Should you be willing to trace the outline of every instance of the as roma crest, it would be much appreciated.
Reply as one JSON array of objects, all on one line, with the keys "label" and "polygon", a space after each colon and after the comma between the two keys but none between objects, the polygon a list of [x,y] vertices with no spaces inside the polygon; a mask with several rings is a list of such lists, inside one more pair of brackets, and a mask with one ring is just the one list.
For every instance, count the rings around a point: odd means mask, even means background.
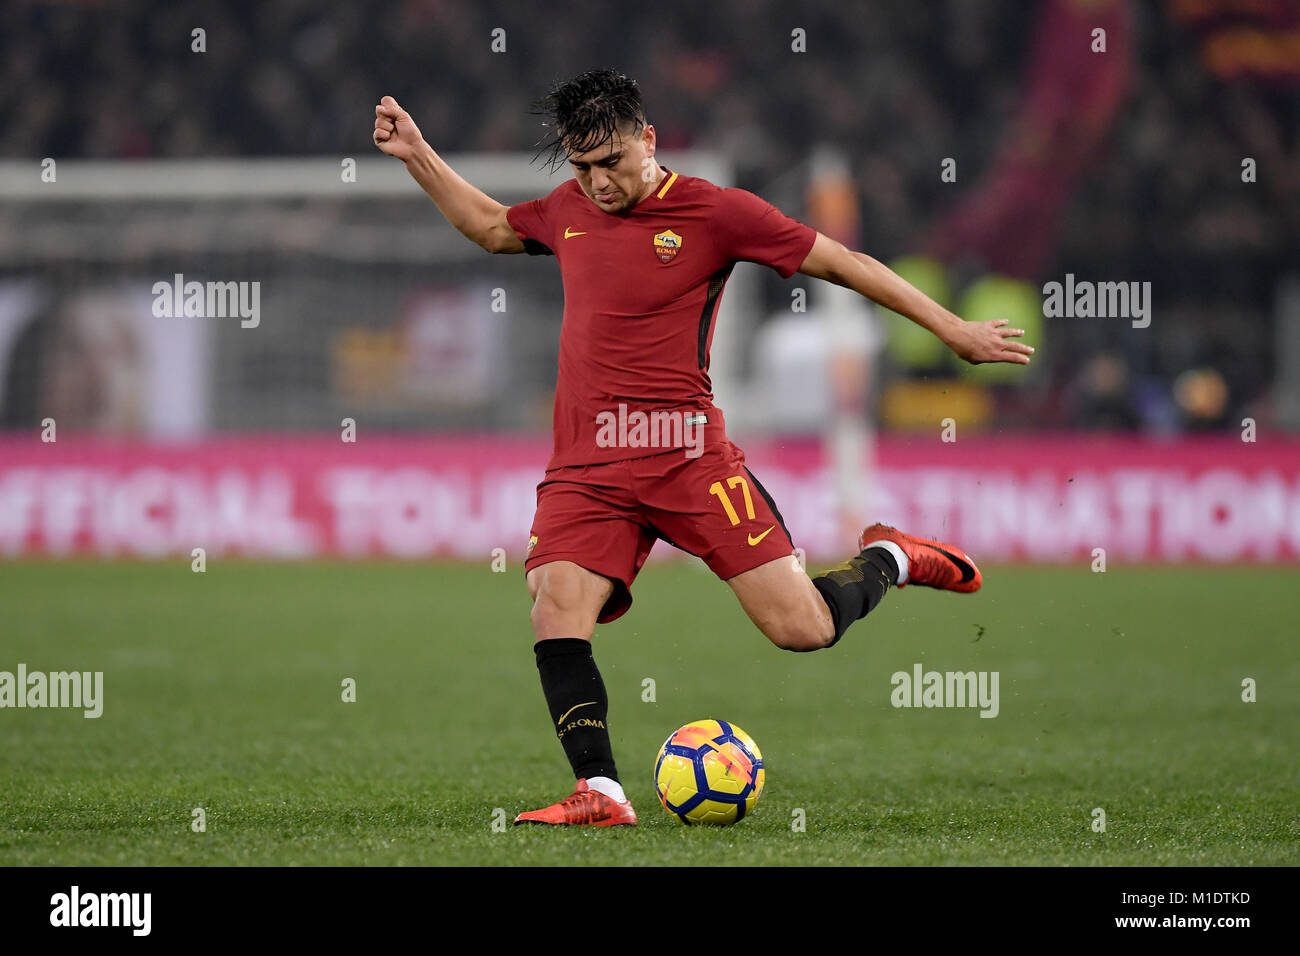
[{"label": "as roma crest", "polygon": [[671,262],[677,255],[682,245],[683,237],[670,230],[666,230],[654,236],[654,252],[663,263]]}]

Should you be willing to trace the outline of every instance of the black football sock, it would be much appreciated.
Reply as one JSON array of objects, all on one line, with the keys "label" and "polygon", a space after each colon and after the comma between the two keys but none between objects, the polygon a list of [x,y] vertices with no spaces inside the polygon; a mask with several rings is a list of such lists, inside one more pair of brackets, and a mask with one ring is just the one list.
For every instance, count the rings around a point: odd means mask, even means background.
[{"label": "black football sock", "polygon": [[608,700],[604,685],[593,658],[590,641],[576,638],[559,638],[537,641],[534,646],[542,686],[557,734],[577,778],[607,777],[618,782],[607,725]]},{"label": "black football sock", "polygon": [[852,623],[865,616],[878,605],[891,585],[897,582],[899,570],[893,555],[881,547],[870,547],[841,565],[813,577],[812,582],[821,594],[830,610],[835,628],[835,635],[829,646],[836,644]]}]

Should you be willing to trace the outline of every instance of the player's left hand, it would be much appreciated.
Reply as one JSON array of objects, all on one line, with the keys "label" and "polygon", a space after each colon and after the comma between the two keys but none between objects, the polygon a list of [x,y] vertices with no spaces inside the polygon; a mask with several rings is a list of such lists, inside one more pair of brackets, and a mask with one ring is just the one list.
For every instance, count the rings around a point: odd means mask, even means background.
[{"label": "player's left hand", "polygon": [[1009,328],[1009,319],[995,319],[981,322],[963,322],[947,340],[947,344],[960,358],[972,364],[999,362],[1028,365],[1034,350],[1031,346],[1012,340],[1024,335],[1024,329]]}]

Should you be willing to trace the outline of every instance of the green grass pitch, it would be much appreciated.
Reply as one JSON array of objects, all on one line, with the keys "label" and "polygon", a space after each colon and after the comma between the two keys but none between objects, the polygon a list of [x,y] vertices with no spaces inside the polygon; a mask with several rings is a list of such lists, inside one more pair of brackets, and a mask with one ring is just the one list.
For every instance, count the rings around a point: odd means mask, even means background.
[{"label": "green grass pitch", "polygon": [[[483,564],[270,564],[212,561],[201,575],[186,563],[0,563],[0,669],[104,671],[104,713],[98,720],[67,710],[0,709],[0,865],[649,864],[1300,864],[1300,598],[1295,569],[993,568],[978,596],[958,596],[911,588],[895,594],[832,650],[802,655],[776,650],[750,625],[728,589],[697,563],[650,566],[637,583],[632,612],[596,633],[596,654],[611,698],[611,727],[622,777],[642,821],[636,829],[493,828],[493,821],[551,802],[571,790],[571,776],[548,722],[532,656],[527,597],[518,567],[496,574]],[[767,787],[752,816],[730,829],[685,828],[657,805],[651,762],[669,731],[708,715],[731,720],[756,737],[768,766]],[[999,672],[1000,714],[988,720],[972,709],[897,709],[890,705],[891,673],[926,669]],[[1257,681],[1257,702],[1242,702],[1244,678]],[[341,684],[355,679],[357,702],[343,702]],[[206,812],[206,832],[190,827],[195,807]],[[1105,832],[1093,831],[1094,807],[1106,811]],[[643,701],[644,679],[654,680],[655,702]]]}]

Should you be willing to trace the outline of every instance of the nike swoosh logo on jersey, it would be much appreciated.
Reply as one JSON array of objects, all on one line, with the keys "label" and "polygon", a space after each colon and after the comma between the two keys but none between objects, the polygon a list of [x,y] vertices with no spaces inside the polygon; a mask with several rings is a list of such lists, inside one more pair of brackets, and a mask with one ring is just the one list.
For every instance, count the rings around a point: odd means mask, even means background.
[{"label": "nike swoosh logo on jersey", "polygon": [[775,526],[771,526],[756,537],[752,534],[749,534],[747,539],[750,546],[756,546],[773,530]]},{"label": "nike swoosh logo on jersey", "polygon": [[564,237],[565,239],[588,234],[584,231],[571,231],[571,227],[566,227]]}]

